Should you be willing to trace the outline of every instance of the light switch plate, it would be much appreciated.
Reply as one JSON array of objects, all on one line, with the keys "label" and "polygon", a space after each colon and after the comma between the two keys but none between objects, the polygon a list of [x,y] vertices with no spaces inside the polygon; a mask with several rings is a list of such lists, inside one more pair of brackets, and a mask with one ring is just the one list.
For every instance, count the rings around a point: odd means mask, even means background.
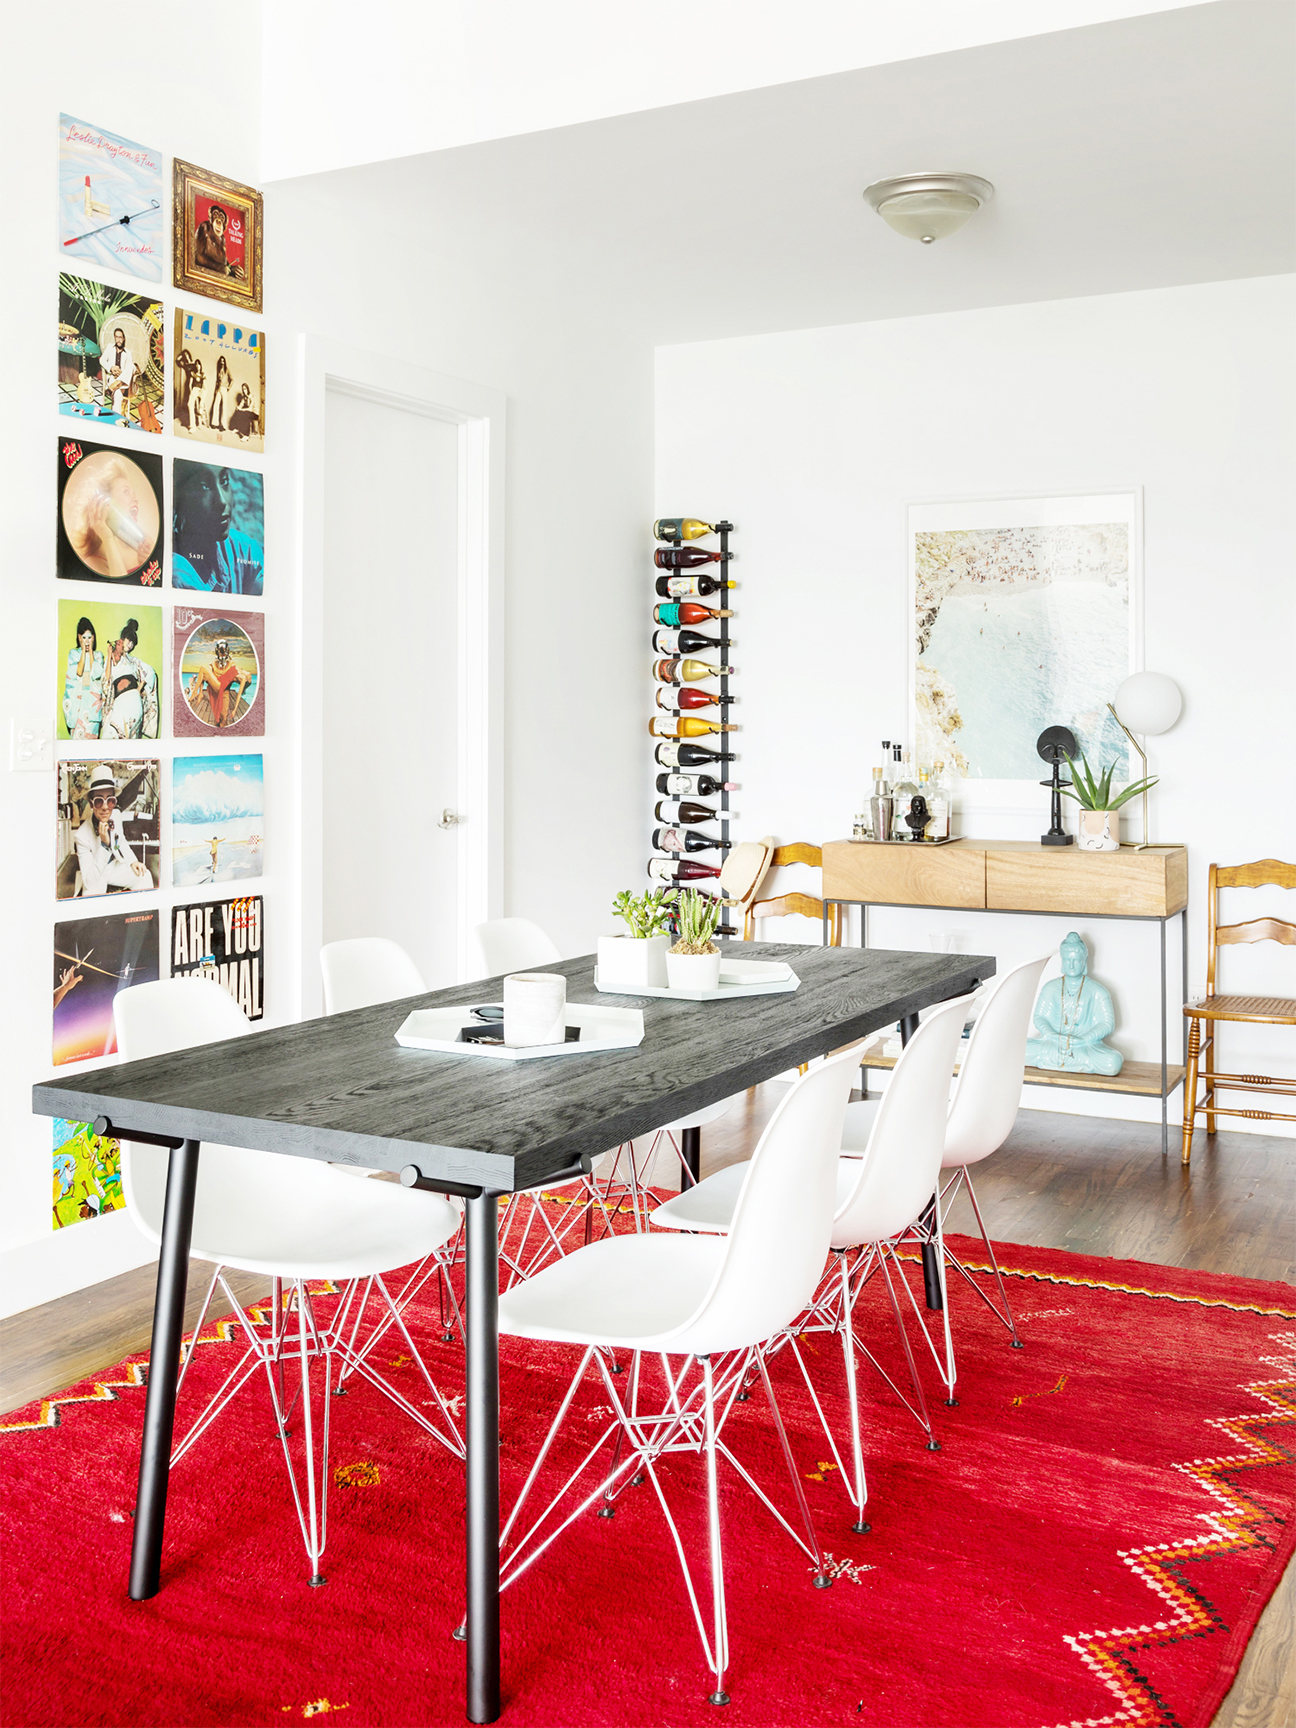
[{"label": "light switch plate", "polygon": [[52,770],[54,766],[53,728],[46,720],[10,718],[10,771],[33,771]]}]

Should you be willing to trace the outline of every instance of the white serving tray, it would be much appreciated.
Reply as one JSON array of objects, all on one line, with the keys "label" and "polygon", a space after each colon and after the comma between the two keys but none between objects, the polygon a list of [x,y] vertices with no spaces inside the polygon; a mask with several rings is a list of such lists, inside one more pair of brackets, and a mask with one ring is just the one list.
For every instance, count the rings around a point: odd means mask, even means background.
[{"label": "white serving tray", "polygon": [[516,1061],[555,1056],[572,1056],[637,1046],[643,1041],[644,1029],[642,1011],[599,1005],[567,1004],[565,1012],[566,1026],[580,1028],[581,1040],[559,1044],[514,1047],[459,1041],[463,1027],[475,1024],[468,1005],[411,1012],[395,1033],[396,1041],[404,1047],[454,1055],[482,1057],[499,1061]]},{"label": "white serving tray", "polygon": [[681,990],[658,986],[601,985],[595,970],[595,988],[606,993],[699,1002],[731,1000],[746,996],[795,992],[799,987],[800,980],[786,963],[721,959],[719,988],[712,990]]}]

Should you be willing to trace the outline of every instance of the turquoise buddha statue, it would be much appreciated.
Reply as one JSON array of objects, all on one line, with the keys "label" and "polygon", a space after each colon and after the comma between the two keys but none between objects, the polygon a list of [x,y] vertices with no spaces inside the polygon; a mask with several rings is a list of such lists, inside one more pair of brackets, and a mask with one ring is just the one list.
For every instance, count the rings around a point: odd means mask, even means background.
[{"label": "turquoise buddha statue", "polygon": [[1105,1041],[1116,1025],[1112,998],[1106,987],[1087,977],[1088,950],[1080,934],[1071,931],[1059,946],[1063,976],[1043,984],[1033,1012],[1035,1035],[1026,1041],[1026,1062],[1034,1067],[1115,1076],[1121,1072],[1124,1057]]}]

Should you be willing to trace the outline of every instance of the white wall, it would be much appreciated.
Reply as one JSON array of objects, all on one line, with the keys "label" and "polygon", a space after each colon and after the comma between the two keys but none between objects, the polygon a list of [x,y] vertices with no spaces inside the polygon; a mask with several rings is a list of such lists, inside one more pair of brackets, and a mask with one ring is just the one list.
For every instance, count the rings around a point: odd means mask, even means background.
[{"label": "white wall", "polygon": [[[1053,0],[1044,9],[1032,0],[925,0],[921,6],[897,6],[890,0],[809,0],[793,9],[775,0],[665,0],[609,7],[600,0],[559,0],[541,7],[528,0],[386,1],[359,16],[349,0],[265,0],[264,174],[269,180],[510,136],[847,70],[1177,8],[1184,0]],[[663,219],[688,226],[690,211],[670,211]]]},{"label": "white wall", "polygon": [[[1177,728],[1147,745],[1157,787],[1153,833],[1191,846],[1190,986],[1204,982],[1205,875],[1210,862],[1296,856],[1289,739],[1296,598],[1290,530],[1293,279],[1274,277],[669,347],[657,350],[657,511],[728,514],[737,526],[735,662],[741,670],[740,832],[817,840],[848,835],[882,739],[906,730],[907,621],[904,500],[1144,488],[1146,665],[1174,676],[1186,699]],[[1092,941],[1092,970],[1117,996],[1119,1045],[1132,1058],[1159,1059],[1157,926],[896,910],[871,914],[870,939],[881,946],[926,948],[928,929],[961,929],[964,949],[1015,959],[1053,946],[1073,923]],[[1290,995],[1291,952],[1271,944],[1226,955],[1259,990]],[[1243,1065],[1296,1073],[1287,1037],[1258,1030],[1231,1044]],[[1144,1101],[1109,1099],[1095,1111],[1151,1119]],[[1032,1095],[1050,1108],[1090,1108],[1080,1093]],[[986,838],[1003,830],[997,815],[965,829]]]},{"label": "white wall", "polygon": [[[0,1000],[0,1232],[6,1305],[27,1306],[141,1263],[153,1255],[123,1211],[53,1233],[50,1226],[51,1123],[30,1112],[30,1086],[51,1073],[50,997],[53,923],[78,908],[54,899],[53,866],[55,788],[53,773],[9,771],[9,718],[54,715],[57,600],[89,591],[55,580],[55,443],[67,423],[56,412],[55,330],[60,269],[56,195],[58,117],[61,111],[236,177],[257,177],[260,100],[259,7],[253,0],[224,0],[216,23],[210,7],[185,1],[167,6],[164,25],[130,34],[128,77],[105,77],[101,52],[71,45],[100,44],[107,27],[102,7],[75,0],[70,5],[11,8],[6,16],[6,47],[13,57],[0,122],[4,159],[16,167],[9,191],[11,231],[24,237],[21,253],[0,276],[0,319],[9,334],[6,393],[11,408],[0,422],[0,466],[6,477],[6,531],[0,539],[0,595],[12,652],[1,707],[4,847],[0,849],[0,904],[7,983]],[[203,67],[202,86],[221,91],[220,102],[197,102],[194,80],[174,77],[177,64]],[[170,314],[178,298],[169,286],[169,257],[163,284],[151,290]],[[141,899],[165,910],[177,897],[164,891]],[[160,753],[171,750],[168,691]],[[170,468],[170,434],[156,442]],[[150,289],[124,276],[118,285]]]}]

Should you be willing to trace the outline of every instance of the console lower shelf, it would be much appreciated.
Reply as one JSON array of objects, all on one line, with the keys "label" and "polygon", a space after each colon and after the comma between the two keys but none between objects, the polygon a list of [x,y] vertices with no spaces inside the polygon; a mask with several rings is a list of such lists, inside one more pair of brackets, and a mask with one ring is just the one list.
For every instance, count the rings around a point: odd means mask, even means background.
[{"label": "console lower shelf", "polygon": [[[1024,1071],[1024,1081],[1028,1084],[1157,1098],[1162,1096],[1160,1063],[1126,1059],[1120,1074],[1113,1077],[1069,1071],[1048,1070],[1027,1066]],[[861,1067],[889,1070],[895,1066],[897,1057],[883,1055],[883,1041],[879,1040],[865,1050],[861,1058]],[[1165,1095],[1169,1095],[1184,1081],[1185,1069],[1182,1065],[1167,1064]]]}]

